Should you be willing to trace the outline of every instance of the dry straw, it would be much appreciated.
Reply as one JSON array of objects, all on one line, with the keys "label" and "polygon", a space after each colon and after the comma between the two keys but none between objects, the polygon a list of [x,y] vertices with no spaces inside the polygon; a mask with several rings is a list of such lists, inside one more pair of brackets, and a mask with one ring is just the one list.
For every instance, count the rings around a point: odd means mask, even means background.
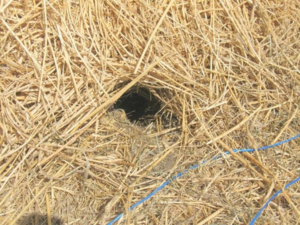
[{"label": "dry straw", "polygon": [[[126,211],[131,205],[140,200],[173,175],[208,158],[232,149],[264,146],[296,135],[300,129],[300,9],[298,0],[283,1],[225,0],[157,1],[123,0],[93,1],[1,0],[0,5],[0,224],[66,224],[106,224],[121,212],[125,213],[119,224],[247,224],[270,197],[289,182],[299,176],[300,154],[299,139],[268,151],[227,156],[179,178],[148,201],[130,212]],[[161,102],[162,110],[147,124],[133,123],[113,109],[114,103],[132,87],[137,85],[147,87]],[[300,198],[300,184],[295,184],[272,202],[259,218],[258,224],[299,224]]]}]

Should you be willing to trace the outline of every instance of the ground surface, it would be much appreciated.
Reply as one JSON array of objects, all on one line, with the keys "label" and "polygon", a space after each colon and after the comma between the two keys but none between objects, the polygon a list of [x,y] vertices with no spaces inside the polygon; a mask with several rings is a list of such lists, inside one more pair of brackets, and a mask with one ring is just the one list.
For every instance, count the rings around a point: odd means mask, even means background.
[{"label": "ground surface", "polygon": [[[231,149],[244,148],[254,148],[275,143],[298,134],[300,130],[300,9],[298,0],[256,1],[211,0],[131,1],[114,0],[110,1],[50,1],[44,0],[0,1],[0,224],[47,224],[51,218],[53,224],[106,224],[120,213],[126,213],[119,224],[247,224],[269,198],[286,184],[300,175],[300,140],[295,140],[272,149],[246,154],[223,156],[180,177],[131,212],[127,210],[130,206],[144,198],[161,184],[179,172]],[[129,90],[137,85],[146,88],[161,102],[161,110],[146,122],[130,122],[123,110],[115,110],[114,104]],[[299,224],[300,198],[300,184],[296,183],[275,199],[260,216],[256,224]]]}]

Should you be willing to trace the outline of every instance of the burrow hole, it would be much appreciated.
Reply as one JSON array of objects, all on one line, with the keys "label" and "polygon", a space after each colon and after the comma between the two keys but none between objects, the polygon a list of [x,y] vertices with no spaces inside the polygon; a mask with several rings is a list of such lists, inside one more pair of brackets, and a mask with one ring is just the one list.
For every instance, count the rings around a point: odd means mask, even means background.
[{"label": "burrow hole", "polygon": [[141,122],[144,124],[148,124],[152,121],[154,117],[160,110],[162,105],[159,99],[147,88],[139,85],[135,85],[120,97],[114,106],[114,109],[123,109],[125,112],[128,119],[132,122]]}]

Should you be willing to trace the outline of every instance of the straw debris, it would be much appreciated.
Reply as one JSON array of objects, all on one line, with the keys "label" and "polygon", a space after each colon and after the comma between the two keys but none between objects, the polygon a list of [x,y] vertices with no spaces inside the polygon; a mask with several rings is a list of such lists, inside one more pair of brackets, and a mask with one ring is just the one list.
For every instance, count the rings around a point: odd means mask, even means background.
[{"label": "straw debris", "polygon": [[[106,224],[121,213],[125,214],[119,224],[247,224],[267,200],[287,183],[299,176],[300,154],[299,139],[269,150],[246,154],[230,154],[196,169],[175,180],[149,200],[129,213],[128,208],[146,196],[166,180],[190,167],[225,151],[240,148],[256,148],[274,143],[298,135],[300,128],[300,9],[298,0],[282,1],[242,1],[224,0],[181,1],[177,0],[135,1],[114,0],[110,1],[59,1],[35,0],[13,1],[0,1],[0,224]],[[258,224],[298,224],[300,215],[300,184],[295,184],[274,200],[259,218]],[[157,105],[150,105],[155,101],[149,100],[142,120],[131,121],[127,110],[117,107],[116,102],[140,86],[144,92],[144,98],[155,98]],[[133,103],[128,112],[138,110]]]}]

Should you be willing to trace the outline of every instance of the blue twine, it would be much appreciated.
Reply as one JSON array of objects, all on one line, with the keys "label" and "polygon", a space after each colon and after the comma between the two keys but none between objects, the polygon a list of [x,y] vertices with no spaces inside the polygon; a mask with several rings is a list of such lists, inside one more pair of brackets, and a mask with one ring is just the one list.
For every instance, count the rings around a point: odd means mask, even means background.
[{"label": "blue twine", "polygon": [[[281,190],[280,190],[276,192],[266,203],[259,211],[256,215],[252,220],[249,225],[254,225],[254,224],[263,211],[275,197],[277,197],[280,193],[284,192]],[[285,190],[292,185],[299,181],[300,181],[300,177],[297,178],[289,183],[284,187],[284,190]]]},{"label": "blue twine", "polygon": [[[174,180],[180,177],[188,172],[197,168],[203,165],[209,161],[210,160],[205,160],[199,164],[195,165],[192,166],[180,173],[179,173],[168,180],[161,185],[143,199],[137,202],[129,208],[129,211],[131,211],[139,205],[148,200],[149,199],[166,186]],[[276,143],[272,145],[266,146],[259,148],[256,149],[257,151],[264,150],[278,146],[291,141],[295,139],[300,137],[300,133],[298,135],[280,142]],[[236,149],[232,150],[236,153],[250,152],[254,152],[256,150],[253,148],[249,149],[239,149],[241,150]],[[212,161],[217,159],[221,157],[223,155],[229,155],[231,151],[227,151],[225,152],[220,154],[212,158]],[[108,225],[112,225],[113,224],[120,219],[123,215],[121,212],[115,219],[108,223]],[[297,182],[298,181],[292,181],[292,182],[288,184],[285,188],[287,188],[291,185]],[[257,218],[258,218],[260,214],[259,214],[253,223],[254,223]],[[274,198],[279,194],[275,193],[277,194]],[[264,209],[263,207],[261,211]]]}]

